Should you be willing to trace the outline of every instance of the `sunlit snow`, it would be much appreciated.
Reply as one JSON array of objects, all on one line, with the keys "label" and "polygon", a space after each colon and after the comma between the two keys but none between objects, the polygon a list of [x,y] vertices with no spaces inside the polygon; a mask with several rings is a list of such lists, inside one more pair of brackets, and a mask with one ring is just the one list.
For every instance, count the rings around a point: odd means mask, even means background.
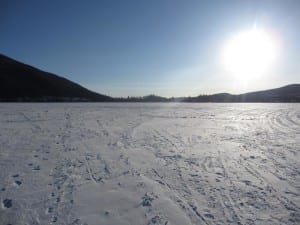
[{"label": "sunlit snow", "polygon": [[88,103],[60,104],[51,104],[0,104],[0,224],[59,224],[88,225],[111,224],[161,224],[165,225],[212,224],[300,224],[300,104],[161,104],[123,103],[92,104]]}]

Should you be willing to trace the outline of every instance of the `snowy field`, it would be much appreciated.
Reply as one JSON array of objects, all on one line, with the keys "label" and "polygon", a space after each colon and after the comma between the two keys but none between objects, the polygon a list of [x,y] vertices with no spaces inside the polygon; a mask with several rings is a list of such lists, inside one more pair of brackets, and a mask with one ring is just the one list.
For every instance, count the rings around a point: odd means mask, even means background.
[{"label": "snowy field", "polygon": [[263,225],[292,224],[300,224],[300,104],[164,104],[120,103],[92,104],[88,103],[48,104],[1,104],[0,111],[0,225],[31,225],[42,224],[77,225],[81,224],[96,225],[108,224],[113,225],[126,224],[130,225],[157,224],[161,225],[218,224],[259,224]]}]

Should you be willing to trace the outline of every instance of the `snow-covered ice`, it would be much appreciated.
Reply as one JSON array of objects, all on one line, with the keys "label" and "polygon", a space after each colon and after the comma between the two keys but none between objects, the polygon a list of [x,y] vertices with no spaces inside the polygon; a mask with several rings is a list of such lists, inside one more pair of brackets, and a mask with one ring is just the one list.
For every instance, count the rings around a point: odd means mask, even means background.
[{"label": "snow-covered ice", "polygon": [[202,224],[208,225],[219,224],[259,224],[263,225],[292,224],[300,224],[300,104],[199,104],[87,103],[9,104],[1,103],[0,111],[0,225],[26,225],[45,224],[74,225],[85,224],[92,225],[109,224],[114,225],[121,224],[136,225],[147,224],[177,225]]}]

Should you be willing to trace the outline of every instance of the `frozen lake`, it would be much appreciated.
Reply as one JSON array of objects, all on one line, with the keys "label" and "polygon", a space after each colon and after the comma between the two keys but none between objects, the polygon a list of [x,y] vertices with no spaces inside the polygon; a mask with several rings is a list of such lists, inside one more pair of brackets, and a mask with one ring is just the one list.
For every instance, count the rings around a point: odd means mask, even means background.
[{"label": "frozen lake", "polygon": [[46,224],[73,225],[86,224],[90,225],[109,224],[113,225],[122,224],[144,224],[177,225],[202,224],[208,225],[221,224],[259,224],[263,225],[300,224],[300,104],[195,104],[89,103],[7,104],[1,103],[0,108],[0,224],[25,225]]}]

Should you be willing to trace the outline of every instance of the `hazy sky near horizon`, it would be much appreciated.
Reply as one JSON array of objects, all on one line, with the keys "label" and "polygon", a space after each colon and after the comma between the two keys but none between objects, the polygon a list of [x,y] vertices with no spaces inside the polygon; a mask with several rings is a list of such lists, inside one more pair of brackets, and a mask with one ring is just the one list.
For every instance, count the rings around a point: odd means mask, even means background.
[{"label": "hazy sky near horizon", "polygon": [[[0,0],[0,53],[47,71],[63,76],[84,86],[95,91],[113,96],[138,96],[150,94],[155,94],[165,96],[192,96],[205,93],[227,92],[238,93],[281,86],[291,83],[300,83],[300,1],[276,0],[203,1],[197,0],[126,0],[87,1],[55,0],[50,1],[30,0],[25,1],[9,0]],[[237,33],[254,28],[253,26],[262,28],[276,40],[278,55],[276,59],[267,71],[254,79],[250,79],[246,82],[240,82],[225,68],[221,61],[222,50],[227,40]]]}]

